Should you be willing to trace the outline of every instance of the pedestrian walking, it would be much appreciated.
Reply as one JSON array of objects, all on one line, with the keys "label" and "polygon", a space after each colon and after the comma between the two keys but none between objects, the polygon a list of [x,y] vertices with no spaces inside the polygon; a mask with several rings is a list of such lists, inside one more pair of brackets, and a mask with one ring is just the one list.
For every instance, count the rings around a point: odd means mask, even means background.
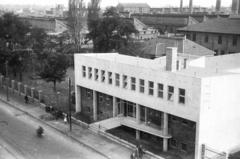
[{"label": "pedestrian walking", "polygon": [[29,100],[27,95],[25,95],[24,100],[25,98],[25,103],[28,104]]}]

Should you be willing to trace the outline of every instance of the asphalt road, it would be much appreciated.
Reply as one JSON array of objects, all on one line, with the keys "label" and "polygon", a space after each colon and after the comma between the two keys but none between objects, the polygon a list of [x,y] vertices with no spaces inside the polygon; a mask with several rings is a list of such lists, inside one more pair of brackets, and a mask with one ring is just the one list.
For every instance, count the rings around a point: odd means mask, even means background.
[{"label": "asphalt road", "polygon": [[[0,101],[0,139],[7,143],[10,148],[8,151],[15,151],[11,154],[15,154],[15,158],[36,159],[104,159],[105,157],[101,155],[90,149],[73,142],[68,138],[52,129],[43,125],[36,120],[19,111]],[[44,137],[40,138],[36,136],[36,129],[40,124],[44,129]]]}]

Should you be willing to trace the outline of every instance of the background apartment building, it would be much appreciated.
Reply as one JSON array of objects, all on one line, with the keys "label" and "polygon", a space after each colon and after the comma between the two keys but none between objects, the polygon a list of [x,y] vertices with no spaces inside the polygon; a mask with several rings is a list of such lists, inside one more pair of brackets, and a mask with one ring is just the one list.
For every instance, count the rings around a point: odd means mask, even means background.
[{"label": "background apartment building", "polygon": [[[177,48],[167,48],[167,55],[153,60],[136,57],[132,57],[115,53],[111,54],[75,54],[76,111],[84,114],[90,118],[92,122],[102,126],[104,131],[108,131],[117,127],[124,126],[134,131],[137,140],[144,139],[159,146],[161,151],[167,152],[176,150],[182,152],[183,158],[192,158],[199,159],[204,156],[209,157],[207,151],[206,145],[219,151],[219,154],[224,155],[230,152],[239,146],[240,130],[238,121],[240,120],[239,96],[240,90],[239,79],[240,81],[239,62],[240,54],[236,54],[214,57],[199,57],[183,54],[177,54]],[[224,94],[228,91],[228,95]]]},{"label": "background apartment building", "polygon": [[137,13],[142,14],[150,13],[150,6],[146,3],[119,3],[117,6],[118,11],[121,12]]}]

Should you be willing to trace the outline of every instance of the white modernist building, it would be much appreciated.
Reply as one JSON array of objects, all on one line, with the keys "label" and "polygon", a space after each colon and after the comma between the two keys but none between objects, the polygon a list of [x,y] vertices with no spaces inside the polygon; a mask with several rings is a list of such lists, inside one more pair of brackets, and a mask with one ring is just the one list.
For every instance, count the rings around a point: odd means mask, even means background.
[{"label": "white modernist building", "polygon": [[[221,154],[207,154],[207,147],[214,149],[220,152],[230,153],[239,149],[240,143],[240,54],[232,54],[220,56],[206,57],[200,57],[183,54],[178,54],[176,48],[167,48],[166,56],[154,59],[153,60],[123,55],[117,53],[79,54],[75,54],[75,78],[76,100],[76,112],[83,112],[87,110],[92,116],[93,121],[101,122],[105,120],[118,119],[119,123],[136,130],[136,138],[141,138],[145,132],[158,137],[163,151],[168,151],[171,149],[178,148],[191,154],[195,159],[199,159],[205,155],[205,157],[213,157]],[[102,105],[103,101],[101,93],[108,96],[107,100],[111,100],[110,104]],[[84,99],[84,88],[90,95],[86,98],[91,99],[90,102]],[[103,109],[107,107],[110,111],[109,115],[104,113],[109,111]]]}]

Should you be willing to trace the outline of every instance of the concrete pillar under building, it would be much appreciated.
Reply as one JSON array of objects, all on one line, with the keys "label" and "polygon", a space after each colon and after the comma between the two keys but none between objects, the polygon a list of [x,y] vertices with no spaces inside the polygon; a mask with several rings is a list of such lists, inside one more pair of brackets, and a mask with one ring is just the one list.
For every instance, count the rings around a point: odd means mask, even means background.
[{"label": "concrete pillar under building", "polygon": [[1,75],[0,76],[0,85],[2,88],[3,84],[3,77],[5,76]]},{"label": "concrete pillar under building", "polygon": [[140,105],[138,104],[136,104],[136,120],[139,125],[141,121],[140,120]]},{"label": "concrete pillar under building", "polygon": [[93,120],[96,121],[97,121],[97,92],[93,90]]},{"label": "concrete pillar under building", "polygon": [[145,116],[145,124],[149,123],[148,122],[148,116],[147,118],[148,110],[146,106],[145,109],[145,114],[144,112]]},{"label": "concrete pillar under building", "polygon": [[75,105],[76,112],[81,112],[81,87],[80,86],[76,86],[75,98],[76,102],[76,107]]},{"label": "concrete pillar under building", "polygon": [[11,87],[13,94],[14,92],[14,86],[15,80],[11,80]]},{"label": "concrete pillar under building", "polygon": [[[167,113],[163,113],[163,119],[162,117],[163,122],[162,120],[163,126],[163,135],[168,135],[168,114]],[[163,138],[163,150],[164,152],[168,151],[168,139],[167,138]]]},{"label": "concrete pillar under building", "polygon": [[139,140],[140,140],[140,131],[138,130],[136,130],[136,139]]},{"label": "concrete pillar under building", "polygon": [[113,96],[113,117],[116,117],[117,115],[117,104],[116,97]]}]

